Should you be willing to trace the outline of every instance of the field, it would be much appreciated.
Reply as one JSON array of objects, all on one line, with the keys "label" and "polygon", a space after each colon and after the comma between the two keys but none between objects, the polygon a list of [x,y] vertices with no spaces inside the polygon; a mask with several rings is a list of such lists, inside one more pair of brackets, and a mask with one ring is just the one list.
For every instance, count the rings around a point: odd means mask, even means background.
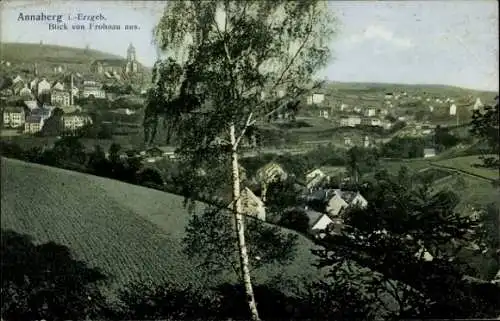
[{"label": "field", "polygon": [[[90,266],[102,268],[112,279],[111,290],[133,280],[152,281],[166,280],[179,285],[192,284],[196,286],[207,287],[222,280],[209,275],[182,252],[182,240],[189,215],[183,204],[183,199],[179,196],[90,175],[2,158],[1,163],[1,229],[12,229],[19,233],[30,234],[37,242],[45,242],[51,240],[69,247],[77,258],[88,262]],[[275,265],[254,271],[257,284],[283,274],[287,280],[293,280],[300,277],[311,278],[317,275],[317,269],[310,265],[315,260],[310,251],[312,245],[310,241],[301,236],[296,259],[286,267]],[[224,276],[224,281],[235,281],[233,274]]]},{"label": "field", "polygon": [[[454,169],[465,172],[485,178],[490,179],[499,179],[499,174],[498,170],[479,167],[477,165],[482,163],[482,161],[477,154],[472,156],[468,156],[452,158],[438,161],[432,163],[438,166],[442,166]],[[494,155],[490,155],[493,157]]]},{"label": "field", "polygon": [[458,157],[444,160],[434,161],[427,159],[396,160],[386,160],[382,161],[381,168],[387,169],[391,173],[396,174],[402,166],[407,166],[411,173],[417,174],[417,177],[421,178],[430,176],[434,179],[432,187],[436,190],[449,189],[457,193],[460,198],[460,203],[457,209],[459,211],[463,210],[466,206],[484,206],[490,203],[495,203],[500,206],[498,199],[499,191],[492,186],[492,179],[498,179],[498,171],[494,170],[473,167],[471,164],[480,163],[479,156]]}]

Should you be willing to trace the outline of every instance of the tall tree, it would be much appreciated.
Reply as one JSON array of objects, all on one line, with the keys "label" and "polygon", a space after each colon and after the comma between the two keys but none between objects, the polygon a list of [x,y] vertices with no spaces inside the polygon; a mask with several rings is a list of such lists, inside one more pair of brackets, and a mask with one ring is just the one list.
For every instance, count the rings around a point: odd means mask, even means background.
[{"label": "tall tree", "polygon": [[168,115],[169,126],[175,134],[179,145],[178,154],[189,161],[194,169],[202,168],[208,159],[226,164],[232,175],[232,204],[240,263],[240,268],[250,311],[254,320],[259,319],[252,286],[240,194],[239,149],[241,141],[251,127],[280,111],[315,86],[310,79],[329,62],[330,54],[329,44],[335,29],[335,22],[325,1],[270,1],[224,1],[185,1],[169,2],[155,32],[159,47],[173,58],[164,62],[156,62],[153,79],[155,86],[150,95],[153,102],[149,104],[147,120],[154,124],[161,113]]},{"label": "tall tree", "polygon": [[[387,172],[377,175],[377,183],[372,186],[372,191],[367,209],[355,209],[345,214],[345,226],[340,234],[328,236],[319,242],[324,248],[315,252],[320,258],[320,266],[329,267],[332,275],[347,266],[351,266],[348,279],[356,280],[360,277],[355,273],[364,270],[368,279],[361,285],[372,284],[366,290],[378,296],[390,298],[381,304],[388,306],[387,311],[396,318],[475,318],[496,317],[500,311],[499,301],[500,287],[480,279],[479,271],[471,265],[471,255],[463,256],[464,252],[481,242],[479,221],[466,217],[454,212],[458,199],[454,193],[445,190],[439,191],[432,190],[429,184],[413,184],[410,179],[401,177],[407,175],[402,171],[394,178]],[[390,302],[395,309],[389,306]]]}]

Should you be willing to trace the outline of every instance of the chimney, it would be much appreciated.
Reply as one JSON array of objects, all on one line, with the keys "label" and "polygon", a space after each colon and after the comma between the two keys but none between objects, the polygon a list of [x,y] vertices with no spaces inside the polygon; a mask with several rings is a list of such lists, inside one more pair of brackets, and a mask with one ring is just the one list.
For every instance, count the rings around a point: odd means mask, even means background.
[{"label": "chimney", "polygon": [[73,75],[71,72],[70,77],[71,84],[70,87],[70,106],[73,106],[74,105],[73,90],[74,89],[73,86],[74,86],[73,79]]}]

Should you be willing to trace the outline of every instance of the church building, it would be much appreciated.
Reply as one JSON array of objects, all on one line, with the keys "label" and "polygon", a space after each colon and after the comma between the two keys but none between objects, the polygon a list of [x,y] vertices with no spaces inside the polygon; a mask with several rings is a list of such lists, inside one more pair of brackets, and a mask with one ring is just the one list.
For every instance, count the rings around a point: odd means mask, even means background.
[{"label": "church building", "polygon": [[101,74],[106,74],[104,73],[113,74],[133,74],[139,72],[139,67],[138,63],[136,59],[136,51],[134,45],[130,44],[127,50],[127,59],[102,59],[93,61],[90,67],[90,71],[94,73]]}]

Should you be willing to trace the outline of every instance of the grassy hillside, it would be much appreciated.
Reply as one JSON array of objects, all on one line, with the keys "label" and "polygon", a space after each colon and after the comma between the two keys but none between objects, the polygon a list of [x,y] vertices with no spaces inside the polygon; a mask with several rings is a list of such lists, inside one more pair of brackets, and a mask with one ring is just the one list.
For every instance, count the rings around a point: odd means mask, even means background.
[{"label": "grassy hillside", "polygon": [[[438,161],[433,164],[458,170],[489,179],[499,179],[499,174],[498,170],[477,166],[483,163],[482,162],[478,155],[472,155],[472,156],[468,156],[452,158]],[[490,155],[491,157],[495,157],[495,155]]]},{"label": "grassy hillside", "polygon": [[[182,253],[182,240],[189,215],[187,211],[182,205],[183,199],[178,196],[99,177],[2,158],[1,163],[1,228],[31,235],[40,243],[51,240],[69,247],[74,253],[76,257],[102,269],[112,276],[113,287],[122,285],[132,280],[154,281],[167,280],[175,284],[191,284],[204,287],[219,281],[208,275],[191,260]],[[306,239],[301,237],[296,259],[293,263],[285,267],[275,265],[255,272],[256,281],[261,282],[282,275],[291,280],[300,277],[310,278],[317,274],[316,269],[310,265],[314,259],[310,251],[312,244]],[[234,281],[233,277],[228,277],[224,280]]]},{"label": "grassy hillside", "polygon": [[77,48],[53,45],[26,43],[1,43],[0,46],[1,59],[9,61],[13,63],[19,62],[24,63],[41,63],[45,62],[52,63],[66,63],[89,64],[96,59],[125,59],[122,57],[91,49],[87,50],[81,48]]}]

